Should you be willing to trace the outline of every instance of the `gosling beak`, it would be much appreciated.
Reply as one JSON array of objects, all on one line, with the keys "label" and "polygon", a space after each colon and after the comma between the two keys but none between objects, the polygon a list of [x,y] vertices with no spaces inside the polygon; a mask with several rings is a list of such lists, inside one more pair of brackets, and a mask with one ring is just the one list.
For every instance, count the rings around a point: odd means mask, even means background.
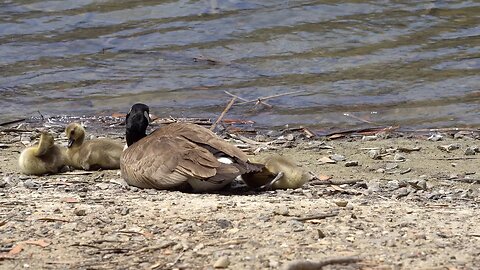
[{"label": "gosling beak", "polygon": [[70,148],[73,144],[75,141],[74,139],[69,139],[68,142],[67,147]]}]

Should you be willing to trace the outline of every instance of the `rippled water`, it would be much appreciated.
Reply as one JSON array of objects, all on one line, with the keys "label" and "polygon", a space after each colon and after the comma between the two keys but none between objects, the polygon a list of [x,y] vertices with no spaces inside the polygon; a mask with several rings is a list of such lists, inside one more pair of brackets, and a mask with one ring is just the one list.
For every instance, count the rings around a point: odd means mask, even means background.
[{"label": "rippled water", "polygon": [[49,1],[20,0],[0,2],[0,121],[35,115],[39,110],[43,115],[106,114],[127,111],[133,102],[145,102],[160,116],[214,117],[219,115],[230,98],[224,90],[248,99],[301,90],[306,91],[294,96],[283,96],[268,101],[272,108],[250,104],[234,106],[227,117],[253,120],[263,127],[305,124],[318,127],[345,127],[363,125],[358,119],[343,115],[346,113],[381,124],[409,127],[480,125],[480,1],[314,1],[238,1],[234,0],[174,1],[157,1],[71,0]]}]

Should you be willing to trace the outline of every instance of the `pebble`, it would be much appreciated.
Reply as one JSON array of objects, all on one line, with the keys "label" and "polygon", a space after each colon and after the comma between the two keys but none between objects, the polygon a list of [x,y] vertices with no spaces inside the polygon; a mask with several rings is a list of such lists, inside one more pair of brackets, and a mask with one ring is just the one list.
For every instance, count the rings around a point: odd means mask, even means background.
[{"label": "pebble", "polygon": [[78,216],[84,216],[86,215],[86,211],[85,209],[77,208],[74,210],[74,214]]},{"label": "pebble", "polygon": [[229,228],[229,227],[233,227],[233,225],[231,221],[226,219],[217,219],[216,221],[218,226],[222,229]]},{"label": "pebble", "polygon": [[385,170],[392,170],[398,168],[398,164],[394,163],[389,163],[385,166]]},{"label": "pebble", "polygon": [[466,155],[475,155],[479,148],[475,146],[473,146],[466,148],[466,149],[464,153]]},{"label": "pebble", "polygon": [[437,148],[443,151],[449,152],[453,150],[459,149],[460,147],[460,145],[458,144],[448,144],[450,145],[445,145],[437,146]]},{"label": "pebble", "polygon": [[289,211],[287,207],[285,206],[279,206],[274,209],[273,213],[278,215],[287,216],[289,215]]},{"label": "pebble", "polygon": [[6,187],[7,183],[5,180],[0,180],[0,188],[2,188]]},{"label": "pebble", "polygon": [[401,155],[403,154],[397,153],[394,155],[394,160],[397,161],[404,161],[406,160],[405,156]]},{"label": "pebble", "polygon": [[334,160],[338,162],[340,161],[344,161],[346,160],[345,156],[337,154],[334,154],[330,156],[330,159]]},{"label": "pebble", "polygon": [[213,266],[215,268],[226,268],[230,265],[230,261],[229,261],[228,257],[224,256],[219,258],[215,261],[215,262]]},{"label": "pebble", "polygon": [[371,192],[377,192],[381,191],[380,184],[378,181],[379,180],[372,180],[367,183],[368,191]]},{"label": "pebble", "polygon": [[439,134],[433,134],[426,140],[433,141],[439,141],[443,139],[443,136]]},{"label": "pebble", "polygon": [[355,160],[351,160],[353,161],[348,161],[345,163],[345,167],[351,167],[358,166],[359,162]]},{"label": "pebble", "polygon": [[23,182],[24,187],[30,189],[36,189],[40,188],[40,184],[30,179],[28,179]]},{"label": "pebble", "polygon": [[348,203],[348,201],[335,201],[335,204],[340,207],[346,207]]},{"label": "pebble", "polygon": [[404,187],[397,189],[394,194],[393,196],[395,199],[399,199],[399,198],[407,196],[410,192],[407,187]]},{"label": "pebble", "polygon": [[322,230],[318,229],[317,230],[318,238],[321,239],[325,238],[326,236],[324,232]]},{"label": "pebble", "polygon": [[381,159],[381,151],[376,149],[374,149],[369,151],[368,152],[368,156],[373,159]]}]

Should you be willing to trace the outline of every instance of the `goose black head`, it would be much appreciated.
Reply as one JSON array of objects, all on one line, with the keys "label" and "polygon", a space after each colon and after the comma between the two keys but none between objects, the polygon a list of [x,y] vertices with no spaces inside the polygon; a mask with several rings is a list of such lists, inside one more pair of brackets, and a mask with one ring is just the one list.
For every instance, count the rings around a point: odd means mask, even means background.
[{"label": "goose black head", "polygon": [[149,107],[145,104],[137,103],[132,106],[129,112],[126,117],[126,137],[127,145],[129,146],[146,136],[146,130],[150,121],[149,111]]}]

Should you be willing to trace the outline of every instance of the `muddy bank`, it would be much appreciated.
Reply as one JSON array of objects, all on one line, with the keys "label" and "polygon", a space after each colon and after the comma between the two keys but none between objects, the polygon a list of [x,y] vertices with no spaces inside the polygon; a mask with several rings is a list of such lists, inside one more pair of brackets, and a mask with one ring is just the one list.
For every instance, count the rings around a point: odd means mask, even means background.
[{"label": "muddy bank", "polygon": [[[19,174],[16,163],[20,151],[39,137],[35,125],[28,123],[18,127],[0,130],[0,189],[0,268],[66,269],[207,269],[218,267],[233,269],[279,269],[296,260],[315,260],[355,256],[362,261],[329,266],[324,269],[476,269],[480,267],[479,163],[476,145],[480,145],[477,132],[438,133],[441,137],[410,134],[375,134],[348,136],[334,140],[305,138],[304,134],[270,132],[271,136],[224,136],[253,154],[264,155],[279,153],[290,157],[319,177],[300,189],[259,192],[249,191],[240,182],[227,190],[213,194],[198,194],[140,189],[123,185],[118,171],[99,171],[84,175],[80,170],[67,174],[33,177]],[[93,137],[107,136],[123,142],[123,127],[112,119],[86,129]],[[47,128],[56,133],[58,143],[65,143],[62,124],[54,122]]]}]

